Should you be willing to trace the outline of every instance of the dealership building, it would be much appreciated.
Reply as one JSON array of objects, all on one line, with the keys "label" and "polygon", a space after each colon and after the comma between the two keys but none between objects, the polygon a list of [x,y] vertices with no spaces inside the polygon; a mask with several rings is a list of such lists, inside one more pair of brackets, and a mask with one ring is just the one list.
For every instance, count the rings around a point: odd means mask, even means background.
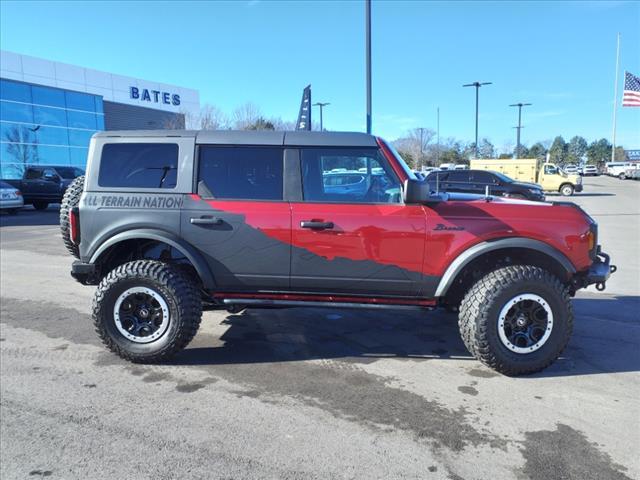
[{"label": "dealership building", "polygon": [[89,141],[94,132],[106,130],[185,128],[185,117],[199,111],[199,92],[192,89],[105,72],[0,50],[0,178],[15,178],[21,176],[25,166],[34,164],[75,166],[85,169]]}]

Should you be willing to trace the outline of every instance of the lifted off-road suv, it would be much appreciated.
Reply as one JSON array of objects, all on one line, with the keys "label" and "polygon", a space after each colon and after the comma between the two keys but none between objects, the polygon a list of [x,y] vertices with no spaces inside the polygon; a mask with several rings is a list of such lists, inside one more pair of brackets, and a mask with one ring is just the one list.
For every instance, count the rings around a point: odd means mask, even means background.
[{"label": "lifted off-road suv", "polygon": [[86,178],[78,178],[67,191],[61,211],[61,230],[69,251],[79,259],[72,265],[72,276],[84,284],[98,285],[93,305],[93,318],[99,335],[110,350],[134,362],[161,362],[184,348],[196,334],[203,309],[220,308],[236,311],[249,307],[326,306],[372,308],[431,308],[442,306],[458,312],[461,335],[470,352],[488,366],[511,376],[539,371],[554,361],[568,342],[573,322],[571,298],[577,290],[595,282],[601,290],[614,268],[597,244],[597,224],[583,211],[572,203],[547,203],[459,194],[432,194],[427,183],[416,179],[395,151],[381,139],[360,133],[191,131],[113,132],[96,133],[91,142]]}]

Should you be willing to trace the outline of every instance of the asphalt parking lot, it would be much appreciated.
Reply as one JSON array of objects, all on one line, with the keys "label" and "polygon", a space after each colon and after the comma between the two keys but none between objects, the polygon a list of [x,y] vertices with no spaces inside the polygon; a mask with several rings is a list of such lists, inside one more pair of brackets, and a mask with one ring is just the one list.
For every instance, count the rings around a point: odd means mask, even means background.
[{"label": "asphalt parking lot", "polygon": [[541,374],[516,379],[500,376],[471,358],[459,338],[455,316],[438,311],[430,313],[308,309],[249,310],[237,315],[207,311],[195,342],[171,365],[152,366],[129,365],[103,349],[93,331],[88,310],[94,288],[79,285],[68,276],[70,260],[59,238],[55,208],[42,213],[27,209],[15,217],[0,216],[0,329],[0,478],[5,479],[36,478],[225,479],[395,478],[446,479],[631,479],[640,477],[640,232],[640,183],[595,176],[585,179],[585,192],[571,198],[589,212],[600,224],[600,242],[619,268],[605,292],[583,291],[574,300],[576,319],[574,335],[562,358]]}]

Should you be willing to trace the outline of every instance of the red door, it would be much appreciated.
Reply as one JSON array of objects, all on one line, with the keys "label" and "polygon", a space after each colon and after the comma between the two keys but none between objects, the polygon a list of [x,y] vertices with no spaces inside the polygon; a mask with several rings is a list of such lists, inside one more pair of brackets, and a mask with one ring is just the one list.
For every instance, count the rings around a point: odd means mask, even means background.
[{"label": "red door", "polygon": [[339,294],[417,296],[422,283],[422,271],[425,243],[425,212],[422,206],[346,204],[292,203],[292,230],[291,289],[295,291],[332,293]]},{"label": "red door", "polygon": [[420,292],[426,233],[426,216],[423,206],[407,205],[402,204],[400,180],[378,148],[334,148],[304,148],[300,150],[303,201],[291,203],[292,220],[291,286],[294,291],[336,294],[414,296]]}]

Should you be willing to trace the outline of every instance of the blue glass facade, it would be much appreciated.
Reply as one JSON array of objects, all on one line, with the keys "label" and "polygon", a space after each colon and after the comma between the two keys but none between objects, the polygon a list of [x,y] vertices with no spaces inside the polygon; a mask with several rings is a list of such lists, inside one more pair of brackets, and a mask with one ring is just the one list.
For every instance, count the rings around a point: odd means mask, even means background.
[{"label": "blue glass facade", "polygon": [[20,178],[26,165],[37,164],[73,165],[84,169],[86,162],[90,136],[97,131],[104,130],[104,116],[103,101],[101,96],[3,79],[0,79],[0,178]]}]

